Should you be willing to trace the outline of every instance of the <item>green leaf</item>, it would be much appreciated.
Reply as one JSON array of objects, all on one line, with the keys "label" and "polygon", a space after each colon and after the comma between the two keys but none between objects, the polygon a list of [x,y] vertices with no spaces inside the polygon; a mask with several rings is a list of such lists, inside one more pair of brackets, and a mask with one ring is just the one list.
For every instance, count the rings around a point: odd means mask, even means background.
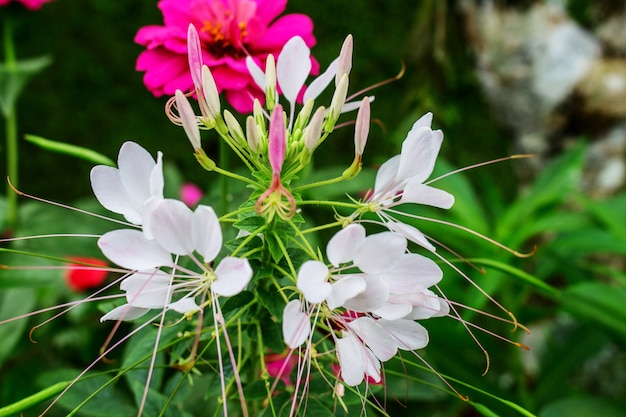
[{"label": "green leaf", "polygon": [[[110,376],[100,375],[93,373],[89,373],[85,375],[60,397],[57,404],[60,407],[71,410],[81,416],[90,417],[131,417],[136,415],[136,409],[127,402],[124,395],[109,384]],[[62,369],[42,374],[37,383],[44,386],[48,385],[52,386],[59,380],[63,381],[72,380],[81,372],[77,370],[67,369]],[[84,405],[77,409],[87,398],[93,395],[96,391],[100,391]]]},{"label": "green leaf", "polygon": [[59,382],[44,389],[36,393],[14,403],[0,408],[0,417],[7,417],[19,415],[25,410],[38,404],[62,392],[72,381],[66,381],[64,382]]},{"label": "green leaf", "polygon": [[621,406],[610,401],[604,398],[586,397],[581,396],[579,397],[572,397],[556,401],[544,407],[539,413],[539,417],[587,417],[591,416],[612,417],[624,417],[624,411],[623,405]]},{"label": "green leaf", "polygon": [[476,410],[484,416],[487,417],[498,417],[500,416],[496,413],[495,413],[485,406],[479,403],[474,402],[472,401],[468,401],[468,403],[472,405]]},{"label": "green leaf", "polygon": [[234,223],[234,227],[251,233],[255,232],[261,228],[266,224],[265,218],[258,216],[250,216],[238,221]]},{"label": "green leaf", "polygon": [[75,157],[94,163],[111,166],[115,166],[115,163],[109,158],[97,152],[87,148],[56,141],[55,141],[31,134],[26,134],[24,139],[42,148],[50,151]]},{"label": "green leaf", "polygon": [[[0,293],[0,320],[8,319],[32,312],[35,306],[36,298],[33,290],[26,288],[20,288],[18,289],[11,289],[5,290]],[[14,347],[21,337],[26,337],[25,331],[28,324],[26,318],[0,325],[0,365],[11,354]]]},{"label": "green leaf", "polygon": [[529,284],[538,289],[542,292],[553,297],[558,297],[560,294],[559,290],[551,286],[538,278],[515,267],[492,259],[468,259],[468,261],[476,265],[479,265],[491,267],[506,273],[512,277],[517,278],[526,283]]},{"label": "green leaf", "polygon": [[46,67],[51,64],[52,60],[50,56],[45,55],[40,57],[24,60],[17,61],[14,66],[10,67],[5,63],[0,63],[0,109],[6,117],[14,107],[17,100],[22,90],[31,77],[42,71]]},{"label": "green leaf", "polygon": [[624,308],[626,300],[626,287],[610,286],[602,283],[592,282],[585,283],[574,285],[563,291],[561,299],[563,308],[580,319],[601,325],[605,329],[619,337],[622,341],[626,341],[626,309]]}]

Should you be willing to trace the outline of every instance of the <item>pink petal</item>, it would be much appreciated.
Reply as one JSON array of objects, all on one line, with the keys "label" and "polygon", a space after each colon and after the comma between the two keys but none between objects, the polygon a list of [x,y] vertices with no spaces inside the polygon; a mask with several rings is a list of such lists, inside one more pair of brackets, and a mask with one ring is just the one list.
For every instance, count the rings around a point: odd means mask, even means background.
[{"label": "pink petal", "polygon": [[273,174],[280,174],[285,156],[286,140],[286,135],[283,108],[279,103],[274,109],[270,118],[269,135],[268,141],[269,141],[269,159]]}]

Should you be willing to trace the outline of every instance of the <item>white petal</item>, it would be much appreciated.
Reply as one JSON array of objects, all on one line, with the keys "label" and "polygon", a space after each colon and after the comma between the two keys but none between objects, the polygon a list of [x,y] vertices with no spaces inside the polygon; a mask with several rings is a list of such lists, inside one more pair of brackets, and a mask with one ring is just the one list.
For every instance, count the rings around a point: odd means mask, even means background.
[{"label": "white petal", "polygon": [[132,275],[122,281],[120,288],[126,292],[126,298],[129,304],[136,307],[151,309],[164,309],[171,299],[171,279],[169,275],[161,271],[155,271],[153,272],[139,272]]},{"label": "white petal", "polygon": [[390,220],[384,224],[392,231],[400,234],[408,240],[421,246],[433,252],[437,249],[426,239],[425,235],[416,228],[410,225],[400,222]]},{"label": "white petal", "polygon": [[[150,194],[151,198],[155,198],[162,199],[163,197],[164,182],[163,169],[163,164],[162,160],[163,156],[162,152],[158,151],[157,154],[157,158],[156,163],[151,173],[150,178]],[[146,204],[144,201],[144,206]]]},{"label": "white petal", "polygon": [[118,164],[121,181],[126,192],[135,207],[142,207],[144,202],[151,197],[151,182],[152,172],[156,165],[155,161],[152,157],[149,152],[134,142],[125,142],[120,149],[118,157]]},{"label": "white petal", "polygon": [[305,103],[311,99],[315,100],[327,87],[334,78],[335,77],[338,63],[338,59],[334,59],[324,73],[319,76],[314,80],[311,83],[308,87],[304,95],[303,102]]},{"label": "white petal", "polygon": [[391,321],[382,319],[377,322],[378,324],[385,328],[388,334],[388,338],[393,339],[399,349],[411,351],[423,348],[428,345],[429,339],[427,330],[420,324],[411,320],[400,319]]},{"label": "white petal", "polygon": [[384,303],[388,301],[389,295],[388,287],[385,281],[379,276],[362,274],[361,277],[365,280],[366,286],[365,290],[361,292],[357,295],[345,301],[342,305],[348,309],[357,312],[369,312],[381,307]]},{"label": "white petal", "polygon": [[308,76],[311,69],[310,50],[302,38],[296,35],[286,43],[279,55],[276,67],[277,77],[278,83],[286,99],[291,103],[292,107]]},{"label": "white petal", "polygon": [[381,165],[376,175],[374,191],[372,198],[375,201],[380,202],[387,197],[393,197],[395,193],[394,191],[394,181],[397,175],[400,162],[400,155],[396,155],[385,162]]},{"label": "white petal", "polygon": [[177,255],[188,255],[194,252],[193,228],[192,221],[193,213],[189,207],[181,201],[170,199],[164,199],[151,212],[149,218],[144,226],[148,233],[153,236],[155,241],[164,248],[170,252]]},{"label": "white petal", "polygon": [[420,291],[440,282],[443,276],[443,272],[433,260],[418,254],[409,253],[403,255],[394,266],[389,268],[389,270],[381,275],[388,285],[391,293],[402,294]]},{"label": "white petal", "polygon": [[100,318],[101,322],[109,320],[116,320],[128,321],[136,319],[142,316],[147,313],[150,309],[133,307],[127,304],[125,304],[115,308]]},{"label": "white petal", "polygon": [[283,312],[283,320],[282,325],[283,337],[286,344],[288,346],[292,349],[299,347],[308,338],[310,331],[310,321],[309,316],[301,311],[301,304],[299,300],[293,300],[287,304]]},{"label": "white petal", "polygon": [[108,166],[100,165],[94,167],[90,173],[91,186],[97,199],[103,207],[115,213],[121,214],[130,222],[134,224],[141,224],[142,217],[140,208],[133,205],[131,200],[125,192],[118,169]]},{"label": "white petal", "polygon": [[[353,111],[359,108],[361,104],[361,100],[357,101],[345,102],[342,107],[341,112],[342,114],[345,113]],[[367,96],[370,102],[370,104],[375,100],[375,96]]]},{"label": "white petal", "polygon": [[413,132],[404,140],[401,152],[401,159],[396,180],[398,183],[409,178],[414,182],[421,183],[429,177],[432,171],[443,140],[443,133],[439,130],[433,131],[426,127],[422,127]]},{"label": "white petal", "polygon": [[366,359],[365,364],[365,374],[371,378],[375,383],[380,383],[381,379],[380,367],[381,368],[380,362],[375,355],[369,348],[365,348]]},{"label": "white petal", "polygon": [[332,265],[336,267],[343,263],[349,262],[354,259],[357,249],[365,241],[365,228],[359,224],[354,223],[347,226],[335,234],[330,240],[327,245],[327,256]]},{"label": "white petal", "polygon": [[403,203],[410,203],[427,205],[445,209],[450,209],[453,205],[455,200],[453,195],[445,191],[419,183],[415,183],[409,182],[404,188],[400,202]]},{"label": "white petal", "polygon": [[98,245],[104,255],[115,264],[131,270],[143,270],[165,266],[172,266],[171,254],[155,242],[146,238],[141,231],[125,229],[108,232],[98,239]]},{"label": "white petal", "polygon": [[395,341],[389,335],[385,328],[377,323],[377,321],[369,317],[364,316],[356,319],[348,323],[348,327],[354,331],[364,342],[367,345],[380,361],[384,362],[392,358],[397,352],[397,346]]},{"label": "white petal", "polygon": [[431,128],[432,120],[434,115],[430,112],[428,112],[418,119],[413,125],[410,131],[409,130],[409,135],[410,135],[414,132],[423,127]]},{"label": "white petal", "polygon": [[175,302],[168,305],[168,310],[173,310],[179,313],[184,314],[189,312],[198,311],[200,308],[196,303],[194,299],[190,297],[186,297],[188,298],[183,298]]},{"label": "white petal", "polygon": [[447,302],[439,297],[431,291],[426,289],[420,292],[412,294],[410,297],[405,297],[407,302],[410,302],[413,306],[411,313],[405,317],[406,319],[417,320],[427,319],[433,317],[444,316],[449,313],[449,306]]},{"label": "white petal", "polygon": [[358,248],[354,257],[354,262],[363,272],[375,274],[384,272],[390,269],[394,264],[400,260],[407,248],[407,240],[402,235],[392,232],[382,232],[367,236]]},{"label": "white petal", "polygon": [[254,81],[261,90],[265,91],[265,75],[262,69],[259,67],[251,56],[246,56],[246,65],[249,72]]},{"label": "white petal", "polygon": [[331,291],[327,296],[326,301],[328,308],[332,310],[338,307],[343,306],[346,301],[355,297],[366,290],[366,281],[361,275],[351,275],[343,277],[331,285]]},{"label": "white petal", "polygon": [[364,346],[359,342],[355,336],[348,332],[344,331],[342,338],[336,340],[336,347],[337,357],[339,361],[341,376],[344,382],[350,386],[355,386],[360,384],[364,378],[366,355]]},{"label": "white petal", "polygon": [[203,256],[205,264],[213,261],[217,256],[222,247],[223,239],[220,224],[217,216],[212,208],[204,205],[201,205],[196,208],[192,218],[192,228],[191,232],[194,249]]},{"label": "white petal", "polygon": [[214,293],[223,296],[232,296],[241,292],[248,284],[253,274],[252,269],[247,259],[232,257],[225,257],[214,271],[217,277],[216,281],[212,283],[211,288]]},{"label": "white petal", "polygon": [[411,312],[412,314],[413,306],[409,303],[393,303],[389,302],[384,304],[379,308],[372,311],[372,313],[384,319],[391,320],[395,320],[407,317]]},{"label": "white petal", "polygon": [[309,260],[302,264],[298,273],[297,283],[297,287],[302,293],[308,302],[313,303],[319,303],[325,300],[331,291],[331,285],[328,281],[329,270],[323,262]]}]

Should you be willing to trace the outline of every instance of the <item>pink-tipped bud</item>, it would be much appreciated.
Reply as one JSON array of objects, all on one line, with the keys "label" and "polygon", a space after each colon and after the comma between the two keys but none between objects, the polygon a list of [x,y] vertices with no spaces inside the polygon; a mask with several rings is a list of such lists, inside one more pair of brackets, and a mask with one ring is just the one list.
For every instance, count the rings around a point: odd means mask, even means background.
[{"label": "pink-tipped bud", "polygon": [[322,106],[317,109],[309,123],[304,132],[304,142],[307,149],[311,154],[317,146],[319,142],[321,137],[322,127],[324,120],[326,109]]},{"label": "pink-tipped bud", "polygon": [[175,98],[181,122],[184,130],[195,151],[201,148],[201,141],[199,128],[197,122],[196,116],[192,107],[187,98],[182,91],[177,89],[175,92]]},{"label": "pink-tipped bud", "polygon": [[353,39],[352,35],[348,35],[344,41],[340,53],[338,61],[337,70],[335,77],[335,85],[337,88],[343,75],[349,75],[352,65],[353,43]]},{"label": "pink-tipped bud", "polygon": [[189,66],[192,79],[196,90],[201,90],[202,86],[202,68],[203,64],[202,59],[202,51],[199,36],[195,27],[193,24],[189,24],[187,37],[188,57]]},{"label": "pink-tipped bud", "polygon": [[364,97],[359,108],[356,119],[355,128],[355,155],[360,156],[363,154],[366,145],[369,132],[370,122],[370,101],[368,97]]},{"label": "pink-tipped bud", "polygon": [[346,100],[348,88],[349,79],[347,74],[344,74],[341,78],[332,99],[328,117],[327,122],[328,123],[327,130],[331,132],[333,128],[341,113]]},{"label": "pink-tipped bud", "polygon": [[285,157],[286,143],[286,135],[283,109],[282,105],[277,104],[271,115],[269,129],[269,159],[273,174],[280,174]]}]

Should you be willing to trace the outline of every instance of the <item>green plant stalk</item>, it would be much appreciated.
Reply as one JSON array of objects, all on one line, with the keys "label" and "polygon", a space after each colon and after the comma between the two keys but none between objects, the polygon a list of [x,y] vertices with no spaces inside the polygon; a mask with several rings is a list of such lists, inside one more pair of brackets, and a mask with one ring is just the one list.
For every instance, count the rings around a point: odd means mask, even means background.
[{"label": "green plant stalk", "polygon": [[[14,187],[18,187],[18,157],[17,116],[15,106],[9,104],[5,118],[6,149],[7,155],[7,175]],[[9,18],[5,16],[4,23],[3,44],[5,63],[8,74],[17,70],[17,65],[13,37],[12,26]],[[13,190],[11,185],[7,184],[7,219],[9,228],[15,231],[18,225],[18,218],[17,195]]]}]

